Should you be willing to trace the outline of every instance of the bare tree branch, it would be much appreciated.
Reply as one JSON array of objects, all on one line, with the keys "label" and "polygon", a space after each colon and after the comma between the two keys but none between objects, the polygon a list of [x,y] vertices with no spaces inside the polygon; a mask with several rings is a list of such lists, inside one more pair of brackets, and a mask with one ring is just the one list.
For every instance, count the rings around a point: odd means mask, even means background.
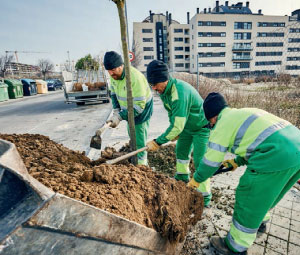
[{"label": "bare tree branch", "polygon": [[132,66],[134,66],[136,68],[140,65],[142,61],[142,56],[143,58],[141,50],[139,49],[139,45],[140,46],[138,42],[133,39],[132,50],[135,56],[135,59],[131,62]]},{"label": "bare tree branch", "polygon": [[53,70],[54,69],[54,65],[53,64],[50,60],[46,59],[41,59],[39,60],[38,61],[38,66],[40,69],[40,70],[44,77],[44,79],[46,78],[46,74]]},{"label": "bare tree branch", "polygon": [[5,74],[8,68],[10,63],[13,61],[14,57],[13,55],[6,55],[8,54],[0,56],[0,75],[4,77],[5,77]]}]

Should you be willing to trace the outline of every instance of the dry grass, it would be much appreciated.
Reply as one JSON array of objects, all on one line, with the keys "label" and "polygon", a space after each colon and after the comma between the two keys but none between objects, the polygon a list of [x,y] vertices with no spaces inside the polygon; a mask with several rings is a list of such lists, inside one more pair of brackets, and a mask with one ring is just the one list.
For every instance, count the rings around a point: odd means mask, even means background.
[{"label": "dry grass", "polygon": [[[279,90],[272,86],[265,90],[257,90],[252,92],[243,90],[243,85],[239,88],[235,88],[229,84],[226,80],[221,80],[211,79],[200,76],[199,89],[198,90],[203,99],[211,92],[219,92],[223,94],[230,106],[236,108],[253,107],[265,110],[290,122],[300,128],[300,90],[299,92],[300,84],[300,78],[292,80],[293,88],[286,90]],[[197,78],[195,74],[181,73],[175,73],[173,76],[189,83],[196,88],[197,86]]]}]

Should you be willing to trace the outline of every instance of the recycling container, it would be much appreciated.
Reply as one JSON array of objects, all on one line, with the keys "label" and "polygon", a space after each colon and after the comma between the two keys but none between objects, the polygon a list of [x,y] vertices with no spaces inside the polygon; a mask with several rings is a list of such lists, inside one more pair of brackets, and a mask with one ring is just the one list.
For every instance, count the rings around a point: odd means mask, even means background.
[{"label": "recycling container", "polygon": [[37,92],[39,94],[43,94],[48,93],[48,91],[47,82],[42,80],[36,80]]},{"label": "recycling container", "polygon": [[9,99],[8,95],[8,91],[7,87],[8,87],[7,85],[1,82],[0,83],[0,102],[5,101]]},{"label": "recycling container", "polygon": [[21,81],[23,85],[24,96],[29,96],[36,95],[37,93],[36,82],[34,80],[30,79],[22,79]]},{"label": "recycling container", "polygon": [[10,99],[14,99],[23,97],[23,86],[20,80],[12,79],[5,79],[4,81],[8,86],[8,91],[9,97]]}]

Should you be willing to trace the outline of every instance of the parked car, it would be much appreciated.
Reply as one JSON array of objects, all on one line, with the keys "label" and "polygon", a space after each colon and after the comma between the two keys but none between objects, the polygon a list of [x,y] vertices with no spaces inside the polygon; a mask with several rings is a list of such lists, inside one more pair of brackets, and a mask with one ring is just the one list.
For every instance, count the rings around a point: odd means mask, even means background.
[{"label": "parked car", "polygon": [[63,86],[62,82],[58,79],[50,79],[46,80],[48,88],[48,90],[55,90],[62,89],[63,87]]}]

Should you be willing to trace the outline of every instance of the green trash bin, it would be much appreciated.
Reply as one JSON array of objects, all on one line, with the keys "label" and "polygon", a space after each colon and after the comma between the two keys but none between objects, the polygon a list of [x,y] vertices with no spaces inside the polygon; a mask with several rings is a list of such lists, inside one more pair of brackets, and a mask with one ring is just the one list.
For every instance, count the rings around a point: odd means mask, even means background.
[{"label": "green trash bin", "polygon": [[0,82],[0,102],[1,102],[5,101],[9,99],[8,94],[8,85],[4,84],[5,83]]},{"label": "green trash bin", "polygon": [[9,97],[10,99],[14,99],[23,97],[23,85],[20,80],[12,79],[7,79],[3,81],[8,85],[8,91]]}]

